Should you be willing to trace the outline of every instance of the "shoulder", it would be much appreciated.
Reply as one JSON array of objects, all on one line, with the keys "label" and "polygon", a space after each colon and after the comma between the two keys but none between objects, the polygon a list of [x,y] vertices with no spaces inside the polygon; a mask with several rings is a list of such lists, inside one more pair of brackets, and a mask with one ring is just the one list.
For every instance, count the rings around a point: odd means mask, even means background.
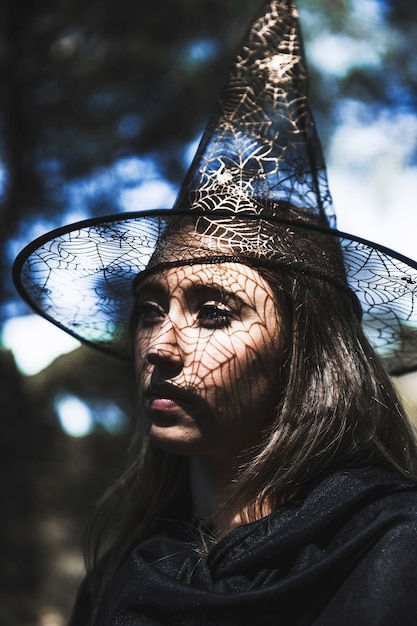
[{"label": "shoulder", "polygon": [[357,626],[392,626],[413,626],[417,621],[417,516],[415,512],[407,512],[399,506],[400,516],[385,517],[385,522],[363,531],[364,541],[357,540],[352,536],[350,540],[358,545],[351,555],[350,562],[340,583],[317,621],[317,626],[329,626],[337,622],[340,626],[349,626],[353,623]]},{"label": "shoulder", "polygon": [[395,546],[396,555],[400,553],[403,547],[407,546],[410,553],[417,557],[417,483],[394,472],[372,468],[365,470],[334,472],[318,482],[306,495],[301,505],[302,515],[306,528],[311,528],[313,533],[324,535],[333,547],[346,544],[354,545],[360,554],[372,553],[378,547],[387,550],[389,546]]},{"label": "shoulder", "polygon": [[385,516],[387,520],[401,519],[410,521],[417,520],[417,482],[405,477],[398,473],[376,468],[340,471],[330,473],[313,483],[302,495],[303,505],[309,508],[318,508],[317,514],[324,510],[329,515],[343,519],[355,518],[359,514],[367,516],[368,513],[372,520],[377,516]]},{"label": "shoulder", "polygon": [[318,626],[326,626],[337,623],[341,626],[359,625],[398,626],[410,626],[417,622],[417,484],[395,473],[379,470],[364,470],[360,471],[334,473],[316,486],[304,501],[306,505],[310,497],[321,511],[318,515],[324,551],[323,560],[330,568],[332,562],[338,563],[329,582],[326,602],[317,608],[317,619],[312,622]]}]

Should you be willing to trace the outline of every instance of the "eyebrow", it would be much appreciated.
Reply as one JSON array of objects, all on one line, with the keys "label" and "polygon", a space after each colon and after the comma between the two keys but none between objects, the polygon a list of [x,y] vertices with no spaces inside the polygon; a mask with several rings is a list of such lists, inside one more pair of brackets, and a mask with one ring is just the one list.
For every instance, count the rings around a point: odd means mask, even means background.
[{"label": "eyebrow", "polygon": [[[191,282],[186,279],[187,285],[184,290],[184,293],[192,297],[194,296],[198,298],[205,297],[216,297],[227,302],[231,302],[240,307],[249,305],[239,295],[225,288],[223,284],[214,281],[206,282]],[[141,281],[134,289],[136,295],[143,292],[156,293],[166,292],[166,286],[158,277],[152,276]]]},{"label": "eyebrow", "polygon": [[212,281],[208,283],[195,283],[190,285],[185,291],[194,292],[198,297],[215,296],[227,302],[232,302],[236,305],[240,306],[246,306],[247,304],[242,298],[235,293],[225,288],[224,285]]}]

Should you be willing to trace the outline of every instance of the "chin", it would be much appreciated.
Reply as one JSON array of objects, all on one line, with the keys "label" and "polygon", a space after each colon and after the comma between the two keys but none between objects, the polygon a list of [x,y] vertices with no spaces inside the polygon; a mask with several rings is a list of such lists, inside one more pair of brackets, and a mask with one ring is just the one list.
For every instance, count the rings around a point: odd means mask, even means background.
[{"label": "chin", "polygon": [[177,426],[165,427],[156,426],[153,424],[150,431],[150,439],[153,445],[162,450],[169,453],[184,456],[191,456],[204,454],[206,447],[198,433],[194,433],[184,432],[184,429]]}]

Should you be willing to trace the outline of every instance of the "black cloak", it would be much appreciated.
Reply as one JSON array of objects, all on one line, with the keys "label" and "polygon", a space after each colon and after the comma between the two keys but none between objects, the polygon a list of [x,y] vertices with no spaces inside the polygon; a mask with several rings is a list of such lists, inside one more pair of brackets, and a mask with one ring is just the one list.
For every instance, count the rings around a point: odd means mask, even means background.
[{"label": "black cloak", "polygon": [[[289,626],[417,626],[417,484],[393,472],[372,468],[329,473],[313,481],[284,506],[259,521],[239,527],[229,533],[206,554],[197,535],[188,525],[176,522],[164,522],[160,529],[137,545],[110,581],[100,605],[94,624],[98,626],[153,626],[164,624],[172,626],[213,625],[259,626],[264,625]],[[87,582],[83,584],[69,626],[86,626],[91,610]]]}]

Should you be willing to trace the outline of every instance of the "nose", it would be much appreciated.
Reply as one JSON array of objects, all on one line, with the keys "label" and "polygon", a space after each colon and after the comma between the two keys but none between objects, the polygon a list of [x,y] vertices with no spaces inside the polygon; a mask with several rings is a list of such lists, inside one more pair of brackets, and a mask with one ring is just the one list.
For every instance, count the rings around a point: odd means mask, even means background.
[{"label": "nose", "polygon": [[155,366],[171,366],[180,367],[184,364],[183,353],[178,340],[179,331],[168,317],[163,324],[155,331],[155,335],[151,338],[147,347],[145,356],[148,362]]}]

